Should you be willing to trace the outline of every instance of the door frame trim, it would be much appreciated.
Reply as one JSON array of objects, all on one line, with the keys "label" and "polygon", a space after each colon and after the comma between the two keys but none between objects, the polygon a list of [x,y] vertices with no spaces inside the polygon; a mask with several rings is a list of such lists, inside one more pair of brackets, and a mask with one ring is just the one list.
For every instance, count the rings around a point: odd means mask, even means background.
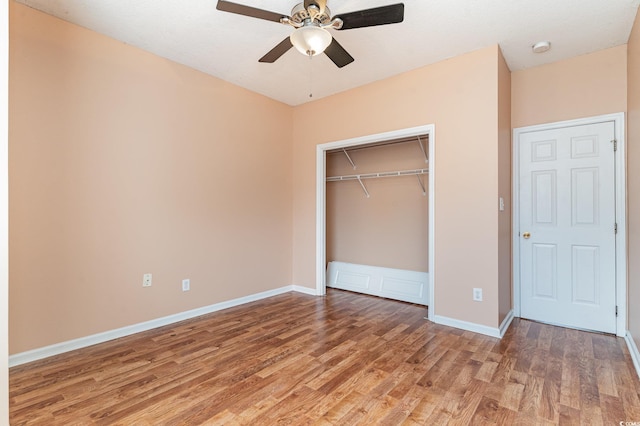
[{"label": "door frame trim", "polygon": [[435,314],[434,280],[435,274],[435,145],[436,141],[434,123],[420,126],[331,142],[317,145],[316,150],[316,294],[323,297],[326,293],[326,151],[333,149],[350,147],[406,137],[428,134],[428,167],[429,171],[428,184],[428,278],[428,292],[429,296],[428,319],[432,322]]},{"label": "door frame trim", "polygon": [[614,132],[617,143],[617,150],[615,154],[615,180],[616,184],[615,193],[616,201],[615,212],[618,229],[615,245],[616,257],[615,263],[616,267],[616,304],[618,308],[618,315],[616,319],[616,335],[623,338],[626,334],[627,318],[627,252],[626,229],[626,183],[625,114],[617,113],[577,119],[523,127],[513,129],[512,150],[512,246],[513,284],[512,291],[513,297],[514,315],[520,318],[520,264],[518,260],[520,256],[519,243],[520,226],[519,221],[519,136],[525,133],[599,123],[614,122]]}]

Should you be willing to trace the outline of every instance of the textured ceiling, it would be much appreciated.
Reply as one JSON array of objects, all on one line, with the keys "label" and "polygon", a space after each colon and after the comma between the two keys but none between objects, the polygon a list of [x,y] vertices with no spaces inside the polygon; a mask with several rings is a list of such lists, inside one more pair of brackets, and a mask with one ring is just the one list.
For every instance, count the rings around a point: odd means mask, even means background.
[{"label": "textured ceiling", "polygon": [[[405,0],[405,21],[399,24],[330,32],[356,61],[339,70],[324,54],[310,59],[291,49],[273,64],[258,63],[258,59],[293,31],[291,27],[276,23],[218,11],[214,0],[18,0],[24,4],[71,22],[291,105],[308,102],[310,90],[316,99],[389,77],[409,70],[492,45],[499,44],[512,71],[531,67],[627,43],[640,0]],[[328,0],[328,6],[334,15],[396,3],[400,0]],[[299,0],[235,0],[235,2],[287,15]],[[542,40],[552,41],[552,50],[543,54],[532,54],[531,45]]]}]

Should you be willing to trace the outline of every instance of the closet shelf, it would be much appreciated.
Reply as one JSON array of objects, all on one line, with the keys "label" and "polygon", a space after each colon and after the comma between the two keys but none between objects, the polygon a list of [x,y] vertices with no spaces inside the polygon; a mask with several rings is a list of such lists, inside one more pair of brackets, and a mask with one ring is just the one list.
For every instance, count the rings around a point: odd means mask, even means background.
[{"label": "closet shelf", "polygon": [[371,173],[354,175],[334,176],[325,178],[327,182],[357,180],[361,186],[367,198],[371,197],[366,187],[362,181],[362,179],[368,179],[403,176],[410,176],[415,175],[417,178],[422,190],[422,194],[426,197],[426,189],[420,177],[420,175],[428,174],[428,169],[414,169],[412,170],[393,171],[385,172]]},{"label": "closet shelf", "polygon": [[370,173],[353,175],[335,176],[327,177],[326,180],[328,182],[339,181],[356,180],[377,178],[390,177],[428,174],[428,169],[413,169],[415,170],[392,171],[386,172]]}]

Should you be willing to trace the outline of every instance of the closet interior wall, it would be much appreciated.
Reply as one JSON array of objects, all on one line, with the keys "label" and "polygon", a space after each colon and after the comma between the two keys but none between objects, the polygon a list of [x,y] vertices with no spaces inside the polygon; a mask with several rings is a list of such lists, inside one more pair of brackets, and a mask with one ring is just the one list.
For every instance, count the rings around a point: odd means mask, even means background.
[{"label": "closet interior wall", "polygon": [[[428,196],[424,194],[418,178],[428,191],[428,174],[362,179],[369,198],[358,180],[326,181],[326,254],[327,262],[335,261],[424,272],[428,272]],[[328,179],[334,176],[349,176],[383,172],[425,169],[429,167],[417,139],[379,144],[371,146],[347,148],[348,155],[355,165],[356,170],[342,150],[328,151],[326,159],[326,175]],[[421,138],[423,149],[428,152],[427,135]]]}]

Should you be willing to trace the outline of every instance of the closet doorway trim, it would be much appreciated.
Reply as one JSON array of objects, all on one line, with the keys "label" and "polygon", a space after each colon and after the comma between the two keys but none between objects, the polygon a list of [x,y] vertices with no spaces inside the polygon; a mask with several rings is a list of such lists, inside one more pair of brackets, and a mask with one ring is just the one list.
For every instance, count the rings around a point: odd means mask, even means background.
[{"label": "closet doorway trim", "polygon": [[326,152],[330,150],[353,147],[390,140],[412,137],[427,134],[428,138],[429,177],[428,182],[428,265],[429,279],[428,286],[429,298],[428,319],[432,321],[435,311],[434,283],[435,271],[435,143],[435,124],[429,124],[421,126],[392,131],[317,145],[316,166],[316,294],[323,297],[326,293]]}]

